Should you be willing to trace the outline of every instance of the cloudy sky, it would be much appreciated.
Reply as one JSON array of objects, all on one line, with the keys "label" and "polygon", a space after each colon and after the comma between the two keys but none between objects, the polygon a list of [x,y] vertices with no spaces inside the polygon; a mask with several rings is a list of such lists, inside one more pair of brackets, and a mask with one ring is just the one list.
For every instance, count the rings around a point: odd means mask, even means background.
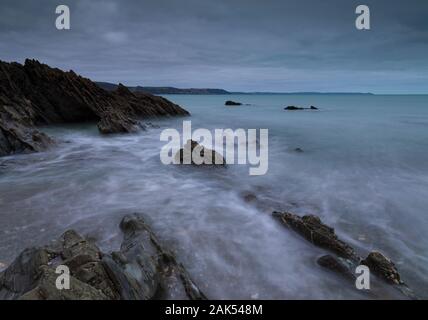
[{"label": "cloudy sky", "polygon": [[[400,93],[428,93],[428,0],[422,0],[251,0],[8,0],[0,0],[0,60],[22,62],[27,58],[35,58],[47,64],[76,72],[97,81],[120,82],[131,85],[222,88],[233,91],[277,91],[285,92],[306,91]],[[371,12],[371,31],[358,31],[355,27],[355,9],[359,3],[369,5]],[[71,31],[58,31],[55,27],[55,7],[61,4],[69,5],[71,12]]]}]

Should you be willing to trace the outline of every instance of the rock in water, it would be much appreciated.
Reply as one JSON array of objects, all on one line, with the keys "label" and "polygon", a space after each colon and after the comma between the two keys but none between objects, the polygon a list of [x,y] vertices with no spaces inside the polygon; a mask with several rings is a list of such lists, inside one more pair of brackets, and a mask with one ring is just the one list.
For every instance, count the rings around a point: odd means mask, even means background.
[{"label": "rock in water", "polygon": [[312,215],[307,215],[302,217],[286,212],[283,213],[279,212],[273,212],[274,217],[278,218],[280,222],[289,227],[304,237],[312,243],[318,246],[329,250],[344,258],[356,261],[360,260],[352,247],[339,239],[335,233],[334,229],[322,223],[319,217]]},{"label": "rock in water", "polygon": [[337,258],[331,255],[325,255],[317,259],[317,263],[321,266],[332,271],[341,275],[350,280],[354,280],[355,276],[353,272],[353,265],[351,261],[341,258]]},{"label": "rock in water", "polygon": [[361,264],[368,266],[370,270],[378,276],[383,279],[387,282],[391,284],[401,284],[403,283],[400,278],[400,276],[396,268],[394,263],[389,259],[379,252],[370,252],[366,259],[362,260]]},{"label": "rock in water", "polygon": [[[134,215],[124,217],[120,225],[124,235],[124,239],[120,251],[109,254],[102,253],[98,247],[72,230],[65,232],[59,240],[48,246],[41,248],[32,248],[24,250],[8,268],[0,274],[0,299],[63,300],[105,300],[128,299],[134,300],[155,299],[205,299],[204,295],[190,278],[183,266],[177,262],[173,254],[162,247],[158,240],[139,215]],[[70,271],[70,289],[57,290],[56,280],[59,275],[55,272],[57,265],[66,265]]]},{"label": "rock in water", "polygon": [[289,111],[304,110],[319,110],[319,109],[313,106],[309,107],[311,108],[300,107],[292,106],[288,106],[283,109]]},{"label": "rock in water", "polygon": [[292,106],[288,106],[284,108],[284,110],[291,111],[300,110],[304,110],[304,108],[300,107]]},{"label": "rock in water", "polygon": [[242,103],[229,100],[225,102],[225,105],[228,106],[238,106],[242,105]]},{"label": "rock in water", "polygon": [[[188,140],[184,147],[177,152],[174,158],[175,164],[182,164],[205,165],[225,165],[226,162],[222,155],[221,155],[214,150],[209,149],[204,147],[204,146],[193,140]],[[199,161],[195,162],[195,158],[191,155],[194,153],[199,155],[201,159],[201,162],[206,161],[205,163],[199,163]]]},{"label": "rock in water", "polygon": [[76,74],[72,71],[66,72],[42,64],[37,61],[27,59],[24,64],[0,62],[0,156],[15,153],[44,150],[52,143],[51,139],[34,128],[41,125],[77,122],[97,121],[100,133],[114,133],[131,132],[137,129],[139,120],[151,117],[182,115],[190,115],[187,111],[165,99],[148,94],[130,92],[124,85],[119,85],[116,91],[108,92],[102,89],[91,81]]}]

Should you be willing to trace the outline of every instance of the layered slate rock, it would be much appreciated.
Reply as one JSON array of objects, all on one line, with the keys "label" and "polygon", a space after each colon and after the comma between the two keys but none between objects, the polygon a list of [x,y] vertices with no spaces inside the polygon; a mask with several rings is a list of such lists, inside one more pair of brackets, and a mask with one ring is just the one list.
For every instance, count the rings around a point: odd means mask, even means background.
[{"label": "layered slate rock", "polygon": [[333,228],[324,224],[319,217],[312,215],[299,216],[288,212],[273,212],[273,216],[277,219],[284,225],[293,230],[315,245],[325,249],[335,254],[336,256],[328,254],[324,255],[317,259],[317,264],[350,280],[355,280],[355,268],[359,265],[364,265],[368,266],[370,271],[381,279],[390,284],[402,294],[406,297],[412,299],[417,299],[417,297],[411,289],[402,281],[399,273],[392,261],[381,253],[374,251],[369,253],[367,258],[363,259],[358,255],[353,247],[338,238]]},{"label": "layered slate rock", "polygon": [[[183,266],[176,259],[174,255],[160,244],[156,237],[138,214],[124,217],[121,223],[121,228],[124,234],[124,238],[120,251],[109,254],[102,253],[98,247],[72,230],[65,232],[58,240],[43,248],[31,248],[24,250],[8,268],[0,274],[0,299],[60,300],[112,300],[123,299],[136,300],[159,299],[205,299],[204,295],[192,280]],[[59,274],[55,273],[56,269],[60,264],[68,267],[70,271],[70,289],[57,290],[56,283]]]},{"label": "layered slate rock", "polygon": [[322,223],[319,217],[312,215],[307,215],[302,217],[286,212],[283,213],[279,212],[273,212],[275,217],[284,224],[297,232],[309,241],[318,246],[329,250],[344,258],[358,261],[359,259],[353,248],[338,238],[334,229]]},{"label": "layered slate rock", "polygon": [[400,278],[398,271],[395,266],[395,265],[389,258],[385,257],[382,253],[374,251],[369,254],[361,263],[364,265],[368,266],[370,270],[390,284],[394,284],[398,285],[403,283]]},{"label": "layered slate rock", "polygon": [[99,87],[90,80],[82,77],[72,71],[66,72],[53,68],[34,60],[26,59],[25,64],[0,62],[0,156],[15,153],[43,150],[52,143],[51,139],[37,130],[35,126],[53,124],[97,121],[100,133],[124,133],[139,130],[140,120],[152,117],[190,115],[187,111],[175,104],[163,98],[147,94],[129,91],[125,86],[119,85],[115,91],[109,92]]}]

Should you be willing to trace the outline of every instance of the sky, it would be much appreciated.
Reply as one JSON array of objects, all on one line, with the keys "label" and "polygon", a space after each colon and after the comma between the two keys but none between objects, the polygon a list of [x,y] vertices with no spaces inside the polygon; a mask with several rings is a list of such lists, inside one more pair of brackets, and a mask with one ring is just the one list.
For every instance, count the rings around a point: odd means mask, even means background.
[{"label": "sky", "polygon": [[[144,86],[173,86],[183,88],[221,88],[232,91],[304,92],[308,91],[393,93],[397,94],[428,93],[428,0],[422,0],[215,0],[0,0],[0,60],[22,62],[28,57],[61,69],[74,71],[93,80]],[[71,12],[71,30],[57,30],[55,26],[55,8],[62,3],[68,5]],[[355,27],[355,9],[360,4],[368,5],[371,13],[371,30],[361,31]]]}]

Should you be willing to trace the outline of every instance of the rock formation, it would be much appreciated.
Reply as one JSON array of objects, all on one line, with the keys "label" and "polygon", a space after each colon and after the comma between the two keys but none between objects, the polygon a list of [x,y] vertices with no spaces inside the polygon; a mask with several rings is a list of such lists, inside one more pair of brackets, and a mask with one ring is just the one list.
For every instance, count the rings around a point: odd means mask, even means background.
[{"label": "rock formation", "polygon": [[225,105],[228,106],[238,106],[242,105],[242,103],[229,100],[225,102]]},{"label": "rock formation", "polygon": [[76,74],[72,71],[66,72],[53,68],[34,60],[26,59],[25,64],[0,62],[0,156],[14,153],[40,151],[49,146],[54,141],[35,128],[39,125],[93,121],[98,121],[98,127],[101,133],[116,133],[131,132],[139,129],[139,120],[151,117],[183,115],[190,115],[187,111],[163,98],[143,93],[133,93],[121,84],[114,92],[105,91],[91,81]]},{"label": "rock formation", "polygon": [[398,272],[393,262],[382,254],[378,252],[370,252],[366,259],[362,259],[351,246],[338,238],[333,228],[323,224],[319,217],[312,215],[307,215],[302,217],[288,212],[273,212],[273,216],[279,220],[284,225],[295,231],[316,246],[320,247],[335,253],[337,257],[330,255],[325,255],[317,259],[317,263],[321,266],[345,277],[352,280],[354,276],[353,272],[358,265],[365,265],[369,267],[370,271],[381,279],[390,284],[402,294],[408,298],[413,299],[418,299],[411,289],[402,281]]},{"label": "rock formation", "polygon": [[289,111],[304,110],[318,110],[318,108],[317,108],[313,106],[312,106],[308,108],[292,106],[288,106],[283,109]]},{"label": "rock formation", "polygon": [[[98,247],[72,230],[66,231],[59,239],[46,247],[38,248],[30,248],[23,251],[9,267],[0,274],[0,299],[61,300],[115,300],[119,299],[134,300],[161,299],[205,299],[204,295],[190,278],[183,266],[179,263],[171,252],[163,248],[153,233],[138,214],[125,216],[120,225],[124,238],[120,251],[109,254],[102,253]],[[70,288],[59,290],[56,285],[59,274],[55,273],[56,269],[60,265],[68,266],[70,272]]]},{"label": "rock formation", "polygon": [[338,238],[338,237],[335,233],[334,229],[322,223],[319,217],[312,215],[307,215],[302,217],[286,212],[282,213],[278,212],[273,212],[274,216],[277,218],[284,224],[297,232],[312,243],[318,246],[329,250],[344,258],[358,261],[359,259],[353,248]]},{"label": "rock formation", "polygon": [[[188,140],[184,147],[179,150],[176,154],[174,160],[176,164],[182,164],[205,165],[225,165],[226,162],[222,155],[221,155],[214,150],[209,149],[204,147],[204,146],[193,140]],[[198,161],[195,162],[195,157],[191,154],[199,154],[200,162]]]}]

